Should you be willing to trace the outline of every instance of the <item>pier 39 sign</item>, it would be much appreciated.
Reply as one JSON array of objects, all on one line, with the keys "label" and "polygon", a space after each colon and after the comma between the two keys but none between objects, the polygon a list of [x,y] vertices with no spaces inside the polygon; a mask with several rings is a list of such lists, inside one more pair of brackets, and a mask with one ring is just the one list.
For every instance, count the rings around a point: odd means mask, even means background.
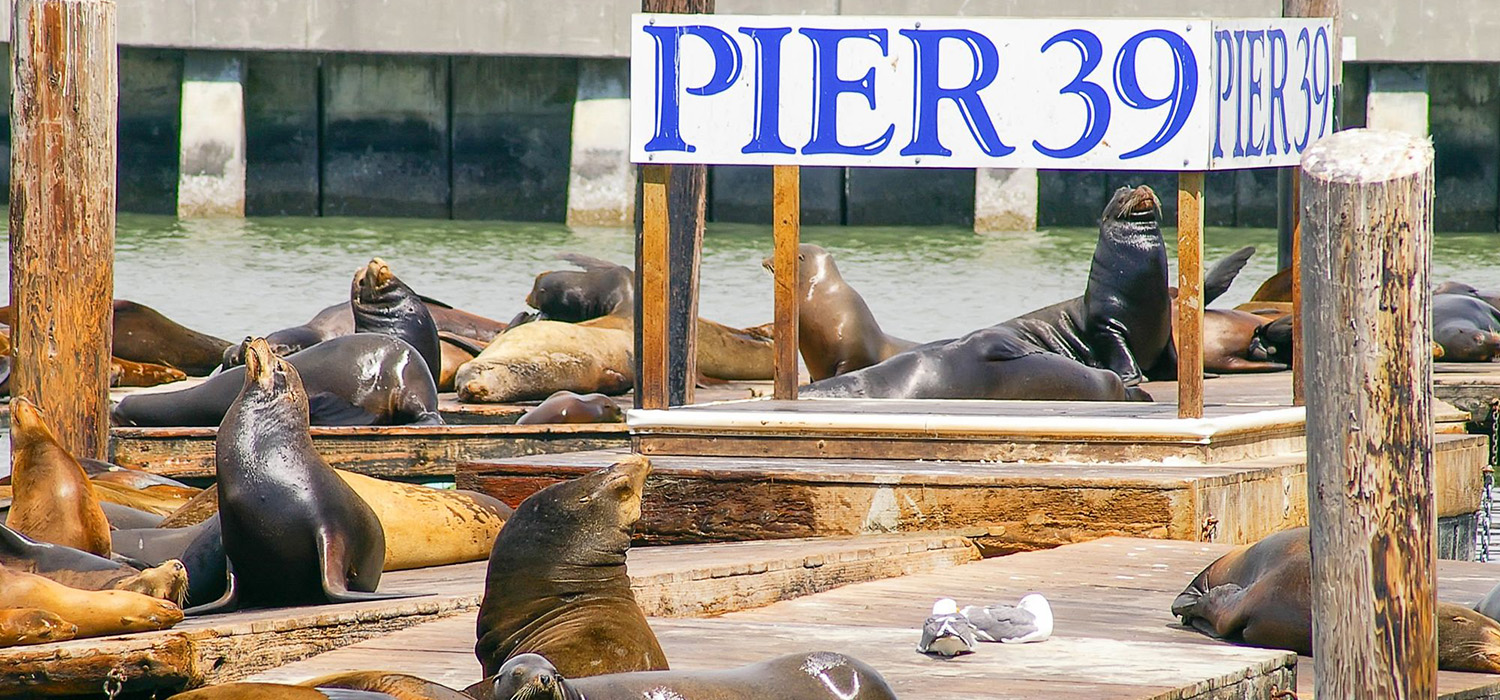
[{"label": "pier 39 sign", "polygon": [[637,14],[632,25],[632,159],[638,163],[1171,170],[1204,170],[1295,165],[1308,144],[1333,131],[1330,24],[1325,20],[1054,19],[852,17]]}]

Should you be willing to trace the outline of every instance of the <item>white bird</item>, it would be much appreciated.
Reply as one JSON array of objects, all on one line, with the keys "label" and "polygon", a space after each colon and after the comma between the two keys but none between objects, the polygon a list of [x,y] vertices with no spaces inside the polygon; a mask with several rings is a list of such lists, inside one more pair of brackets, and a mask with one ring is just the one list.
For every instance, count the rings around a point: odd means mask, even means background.
[{"label": "white bird", "polygon": [[924,622],[921,639],[917,647],[919,652],[944,656],[954,656],[962,654],[972,653],[976,638],[976,628],[966,617],[959,613],[956,602],[952,599],[945,598],[937,601],[933,607],[931,616]]},{"label": "white bird", "polygon": [[1041,642],[1049,638],[1053,629],[1053,615],[1048,601],[1040,594],[1032,593],[1022,598],[1017,606],[999,605],[981,607],[967,606],[960,613],[972,622],[977,631],[976,635],[979,640],[1009,643]]}]

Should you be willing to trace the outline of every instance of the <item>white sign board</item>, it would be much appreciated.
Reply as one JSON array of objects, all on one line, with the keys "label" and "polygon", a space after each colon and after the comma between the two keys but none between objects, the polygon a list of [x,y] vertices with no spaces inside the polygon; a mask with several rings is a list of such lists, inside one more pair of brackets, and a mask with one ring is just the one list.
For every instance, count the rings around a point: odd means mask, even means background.
[{"label": "white sign board", "polygon": [[1332,129],[1328,20],[1045,19],[762,16],[639,14],[632,24],[632,159],[638,163],[1171,170],[1198,170],[1295,165],[1303,148]]}]

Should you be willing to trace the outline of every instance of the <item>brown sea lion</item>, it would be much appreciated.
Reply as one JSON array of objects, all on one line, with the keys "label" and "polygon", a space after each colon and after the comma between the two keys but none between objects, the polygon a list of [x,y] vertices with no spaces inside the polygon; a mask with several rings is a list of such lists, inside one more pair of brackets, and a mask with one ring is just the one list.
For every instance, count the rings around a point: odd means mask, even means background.
[{"label": "brown sea lion", "polygon": [[[798,347],[811,379],[815,381],[872,365],[913,347],[916,343],[885,334],[860,294],[843,279],[831,255],[823,248],[810,244],[800,244],[798,255]],[[764,268],[774,271],[773,256],[763,260]]]},{"label": "brown sea lion", "polygon": [[550,396],[539,405],[529,410],[515,422],[520,425],[556,423],[573,424],[596,423],[619,423],[624,421],[623,411],[613,399],[597,393],[581,395],[568,391],[559,391]]},{"label": "brown sea lion", "polygon": [[198,493],[199,489],[161,485],[154,485],[140,490],[111,480],[90,479],[95,493],[101,501],[113,503],[160,516],[170,515],[191,500]]},{"label": "brown sea lion", "polygon": [[[112,367],[114,371],[125,377],[124,381],[139,382],[164,379],[171,382],[176,373],[169,371],[174,368],[192,376],[205,376],[217,367],[228,342],[184,327],[147,306],[126,300],[113,301]],[[9,327],[13,321],[11,306],[0,307],[0,325]],[[116,386],[152,386],[147,383],[121,383]]]},{"label": "brown sea lion", "polygon": [[[1264,340],[1258,341],[1267,322],[1264,317],[1248,312],[1229,309],[1204,309],[1202,333],[1204,371],[1222,373],[1241,373],[1283,371],[1289,369],[1289,364],[1271,360]],[[1179,337],[1176,332],[1178,316],[1174,312],[1172,321],[1174,338]]]},{"label": "brown sea lion", "polygon": [[507,659],[523,653],[543,654],[569,677],[668,669],[666,657],[633,595],[625,567],[633,527],[640,517],[642,488],[652,465],[646,458],[634,454],[603,470],[544,488],[523,501],[496,539],[489,561],[484,594],[478,618],[476,653],[487,676],[496,673]]},{"label": "brown sea lion", "polygon": [[[195,689],[169,696],[173,700],[329,700],[328,696],[316,689],[286,684],[247,682],[234,682]],[[364,696],[372,700],[379,700],[382,696]]]},{"label": "brown sea lion", "polygon": [[384,693],[398,700],[474,700],[469,695],[436,683],[410,675],[377,671],[355,671],[331,674],[304,681],[298,685],[306,687],[359,690]]},{"label": "brown sea lion", "polygon": [[[1186,624],[1212,637],[1259,647],[1290,650],[1305,655],[1312,655],[1311,549],[1309,528],[1303,527],[1275,533],[1253,544],[1229,552],[1206,567],[1173,602],[1170,610]],[[1439,668],[1446,670],[1500,673],[1500,623],[1458,605],[1439,601],[1437,608]]]},{"label": "brown sea lion", "polygon": [[455,387],[461,401],[499,403],[543,399],[560,390],[588,393],[622,394],[633,387],[633,336],[629,331],[553,321],[535,321],[517,327],[499,336],[475,358],[457,369]]},{"label": "brown sea lion", "polygon": [[129,361],[118,357],[111,357],[111,387],[150,387],[185,380],[188,374],[178,369],[164,365]]},{"label": "brown sea lion", "polygon": [[57,442],[41,411],[25,397],[16,397],[11,400],[12,482],[13,501],[6,518],[6,526],[33,539],[67,546],[104,557],[110,556],[109,522],[100,506],[93,486],[77,460]]},{"label": "brown sea lion", "polygon": [[163,528],[119,529],[112,533],[113,547],[117,556],[123,556],[132,561],[152,565],[176,561],[185,569],[185,608],[210,604],[223,596],[227,581],[227,559],[224,552],[220,522],[216,514],[202,522],[191,526],[178,528]]},{"label": "brown sea lion", "polygon": [[1261,285],[1251,297],[1251,302],[1279,302],[1292,303],[1292,279],[1294,272],[1291,268],[1282,270],[1265,281]]},{"label": "brown sea lion", "polygon": [[619,312],[629,313],[634,299],[634,275],[631,268],[581,254],[567,253],[557,257],[577,265],[582,271],[571,270],[551,271],[536,275],[532,289],[524,301],[540,312],[539,319],[577,323]]},{"label": "brown sea lion", "polygon": [[1434,294],[1431,299],[1432,339],[1443,348],[1443,362],[1489,362],[1500,356],[1500,311],[1479,298],[1461,294]]},{"label": "brown sea lion", "polygon": [[384,558],[384,535],[374,511],[328,465],[314,448],[309,432],[307,395],[297,371],[287,360],[274,355],[264,339],[254,339],[246,349],[243,388],[226,413],[217,433],[215,456],[222,542],[229,562],[229,585],[224,597],[194,612],[211,612],[239,607],[282,606],[313,602],[349,602],[389,598],[376,593]]},{"label": "brown sea lion", "polygon": [[[175,560],[164,560],[154,567],[143,571],[112,560],[69,547],[35,541],[0,524],[0,564],[15,570],[40,575],[67,586],[84,590],[127,590],[171,601],[180,606],[185,598],[188,582],[187,573],[182,563]],[[0,594],[0,605],[4,605],[4,597]]]},{"label": "brown sea lion", "polygon": [[48,611],[35,608],[24,608],[10,607],[0,609],[0,648],[23,645],[37,644],[70,640],[77,636],[77,626]]},{"label": "brown sea lion", "polygon": [[459,341],[447,334],[440,333],[440,374],[436,379],[438,392],[451,392],[456,388],[454,383],[458,368],[475,357],[483,348],[482,344],[478,351],[470,352],[470,345]]},{"label": "brown sea lion", "polygon": [[355,333],[377,333],[402,340],[416,349],[424,360],[434,381],[441,375],[441,355],[436,324],[426,306],[412,289],[394,275],[389,265],[379,258],[375,258],[356,272],[351,287],[351,304]]},{"label": "brown sea lion", "polygon": [[161,599],[125,590],[86,591],[69,587],[38,575],[14,570],[0,564],[0,591],[4,591],[5,605],[46,610],[76,626],[79,638],[119,633],[158,630],[170,627],[183,620],[183,612],[174,603]]},{"label": "brown sea lion", "polygon": [[[697,355],[697,368],[700,375],[708,379],[731,381],[749,381],[772,379],[774,356],[771,324],[747,328],[734,328],[707,319],[699,318],[696,325],[698,350]],[[633,334],[633,318],[630,314],[617,313],[576,324],[581,327],[616,329]]]},{"label": "brown sea lion", "polygon": [[711,671],[663,671],[609,674],[583,678],[564,677],[545,657],[535,654],[522,654],[507,661],[496,674],[466,689],[466,694],[478,700],[638,700],[647,699],[716,700],[785,699],[808,700],[896,700],[896,694],[879,672],[857,659],[831,651],[792,654],[732,669]]}]

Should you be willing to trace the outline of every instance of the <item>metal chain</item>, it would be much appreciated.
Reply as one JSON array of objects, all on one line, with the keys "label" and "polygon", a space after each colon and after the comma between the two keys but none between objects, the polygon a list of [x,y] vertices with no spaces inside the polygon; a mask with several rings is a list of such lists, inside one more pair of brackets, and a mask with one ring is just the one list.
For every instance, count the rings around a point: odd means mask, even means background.
[{"label": "metal chain", "polygon": [[103,691],[110,700],[114,700],[122,691],[126,677],[123,669],[119,666],[114,666],[107,674],[102,687]]},{"label": "metal chain", "polygon": [[1272,700],[1300,700],[1296,692],[1290,689],[1282,690],[1276,685],[1271,685],[1269,699]]},{"label": "metal chain", "polygon": [[1500,398],[1490,400],[1489,433],[1489,451],[1487,465],[1483,472],[1483,493],[1481,507],[1476,520],[1476,560],[1480,562],[1490,562],[1494,556],[1491,550],[1491,535],[1493,520],[1494,492],[1494,474],[1496,467],[1500,465]]}]

